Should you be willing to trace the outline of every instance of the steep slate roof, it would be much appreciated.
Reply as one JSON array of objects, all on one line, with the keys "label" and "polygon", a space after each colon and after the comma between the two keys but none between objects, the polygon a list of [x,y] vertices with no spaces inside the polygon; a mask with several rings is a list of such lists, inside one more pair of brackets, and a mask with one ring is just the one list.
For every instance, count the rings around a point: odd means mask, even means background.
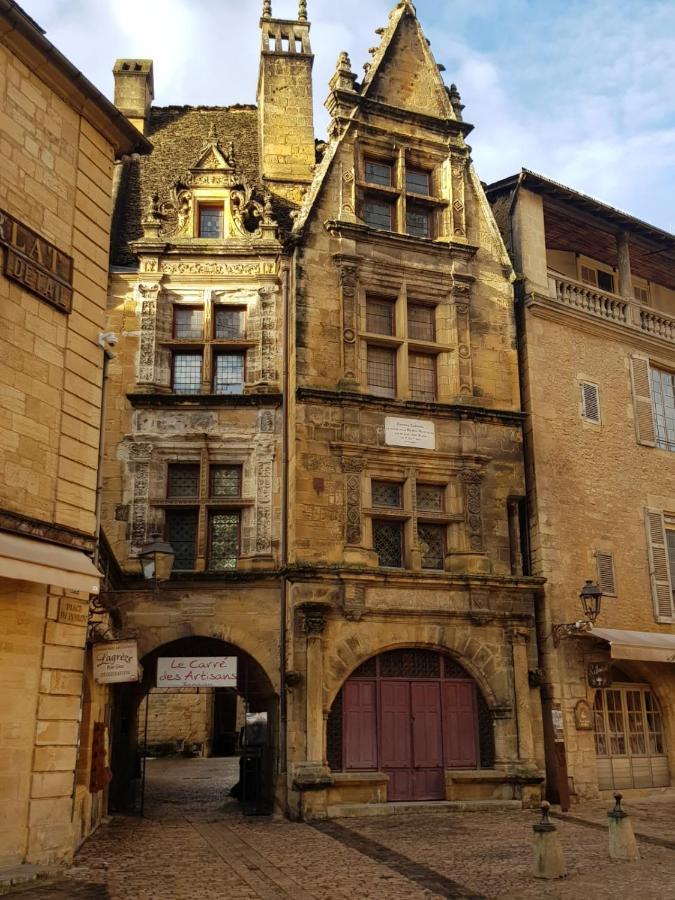
[{"label": "steep slate roof", "polygon": [[251,185],[261,187],[259,151],[258,107],[247,105],[230,107],[178,106],[152,107],[147,135],[155,150],[148,156],[126,163],[114,213],[111,261],[113,266],[136,266],[136,261],[127,244],[142,237],[141,220],[153,194],[158,193],[160,202],[168,201],[171,187],[195,165],[214,125],[221,148],[233,141],[236,166]]}]

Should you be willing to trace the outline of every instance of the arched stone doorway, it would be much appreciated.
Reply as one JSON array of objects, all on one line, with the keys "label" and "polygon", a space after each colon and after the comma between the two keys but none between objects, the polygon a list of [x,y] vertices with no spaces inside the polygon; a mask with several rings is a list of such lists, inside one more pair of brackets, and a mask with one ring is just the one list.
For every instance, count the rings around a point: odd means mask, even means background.
[{"label": "arched stone doorway", "polygon": [[333,772],[382,772],[389,776],[387,795],[389,801],[444,800],[446,795],[445,770],[492,768],[494,764],[494,740],[492,715],[476,682],[452,656],[438,651],[418,648],[404,648],[385,652],[363,662],[344,683],[331,708],[327,723],[327,762]]},{"label": "arched stone doorway", "polygon": [[[180,637],[153,649],[140,659],[143,673],[141,683],[116,686],[113,708],[113,745],[111,766],[113,775],[110,791],[110,806],[113,811],[139,812],[141,807],[143,764],[146,740],[146,715],[139,716],[140,709],[151,711],[148,696],[157,689],[157,660],[166,657],[237,657],[237,688],[216,688],[211,691],[213,706],[210,747],[226,738],[235,750],[234,733],[236,719],[229,714],[237,706],[228,701],[238,696],[242,699],[245,713],[265,713],[267,718],[266,738],[260,748],[259,783],[255,784],[255,811],[271,811],[274,794],[274,779],[278,742],[278,699],[269,677],[261,665],[246,651],[219,638],[196,636]],[[233,720],[225,723],[219,718],[227,714]]]}]

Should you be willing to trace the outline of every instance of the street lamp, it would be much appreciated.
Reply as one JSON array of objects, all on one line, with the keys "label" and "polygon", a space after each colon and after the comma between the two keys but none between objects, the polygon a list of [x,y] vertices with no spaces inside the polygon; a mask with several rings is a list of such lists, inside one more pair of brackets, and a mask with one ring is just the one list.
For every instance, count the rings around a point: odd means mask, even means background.
[{"label": "street lamp", "polygon": [[591,580],[587,580],[581,590],[579,595],[585,618],[573,623],[557,624],[553,625],[552,634],[554,645],[557,647],[562,639],[571,637],[590,632],[594,623],[599,616],[603,594],[599,586]]},{"label": "street lamp", "polygon": [[168,581],[171,576],[175,555],[173,548],[168,542],[161,540],[161,535],[153,534],[149,542],[144,544],[139,554],[144,580],[159,582]]}]

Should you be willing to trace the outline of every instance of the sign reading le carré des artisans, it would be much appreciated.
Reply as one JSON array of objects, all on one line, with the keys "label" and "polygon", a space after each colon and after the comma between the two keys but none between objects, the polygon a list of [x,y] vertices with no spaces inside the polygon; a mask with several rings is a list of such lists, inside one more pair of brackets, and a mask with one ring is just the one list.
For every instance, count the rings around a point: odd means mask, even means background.
[{"label": "sign reading le carr\u00e9 des artisans", "polygon": [[63,312],[70,313],[72,306],[73,261],[71,257],[63,253],[56,247],[4,211],[0,210],[0,245],[5,247],[5,260],[4,275]]},{"label": "sign reading le carr\u00e9 des artisans", "polygon": [[170,658],[158,658],[156,687],[237,687],[237,657],[172,657]]}]

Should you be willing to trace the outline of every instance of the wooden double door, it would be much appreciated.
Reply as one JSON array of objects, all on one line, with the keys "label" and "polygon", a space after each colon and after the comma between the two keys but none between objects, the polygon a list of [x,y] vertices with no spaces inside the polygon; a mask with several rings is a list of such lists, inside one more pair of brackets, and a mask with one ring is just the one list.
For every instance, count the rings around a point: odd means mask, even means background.
[{"label": "wooden double door", "polygon": [[395,678],[355,679],[348,680],[344,689],[343,725],[345,770],[379,770],[389,775],[388,796],[389,801],[445,800],[445,768],[475,768],[478,763],[477,738],[476,687],[471,680]]}]

